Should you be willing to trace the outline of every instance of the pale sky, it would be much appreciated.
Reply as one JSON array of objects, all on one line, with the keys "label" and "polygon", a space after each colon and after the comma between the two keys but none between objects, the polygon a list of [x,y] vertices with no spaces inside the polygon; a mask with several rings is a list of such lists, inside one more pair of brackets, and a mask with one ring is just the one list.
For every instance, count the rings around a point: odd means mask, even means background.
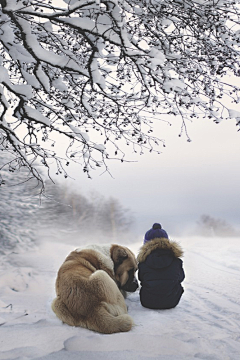
[{"label": "pale sky", "polygon": [[[194,225],[201,215],[205,214],[225,220],[232,225],[239,227],[240,209],[240,134],[237,129],[235,120],[224,120],[218,125],[209,120],[203,119],[188,123],[188,132],[193,142],[188,142],[185,136],[179,137],[179,123],[170,127],[163,123],[159,124],[158,134],[155,135],[166,139],[166,147],[160,155],[149,153],[137,157],[138,162],[126,163],[115,161],[109,161],[108,165],[114,179],[106,173],[102,175],[92,172],[93,179],[89,180],[86,175],[82,173],[81,168],[73,167],[69,169],[75,180],[67,180],[68,184],[87,196],[93,190],[107,197],[111,196],[120,200],[121,204],[132,211],[135,217],[136,224],[135,229],[138,234],[144,234],[151,227],[154,222],[160,222],[170,235],[174,233],[178,234]],[[133,153],[129,152],[128,159],[137,160]]]}]

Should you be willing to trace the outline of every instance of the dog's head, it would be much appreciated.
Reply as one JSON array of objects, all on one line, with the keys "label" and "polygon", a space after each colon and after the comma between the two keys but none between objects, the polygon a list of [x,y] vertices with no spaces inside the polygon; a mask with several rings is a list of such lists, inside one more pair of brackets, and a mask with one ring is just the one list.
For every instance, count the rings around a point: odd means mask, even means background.
[{"label": "dog's head", "polygon": [[136,259],[134,255],[128,248],[118,245],[112,245],[111,250],[111,257],[114,263],[114,270],[116,279],[119,289],[129,292],[133,292],[137,290],[138,286],[138,282],[135,276],[135,273],[137,269],[137,263]]}]

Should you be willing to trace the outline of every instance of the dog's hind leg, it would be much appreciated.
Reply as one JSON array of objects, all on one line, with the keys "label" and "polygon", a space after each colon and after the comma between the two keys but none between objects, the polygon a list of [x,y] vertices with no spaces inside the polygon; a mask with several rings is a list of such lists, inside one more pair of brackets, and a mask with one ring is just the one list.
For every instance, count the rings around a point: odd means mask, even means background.
[{"label": "dog's hind leg", "polygon": [[99,301],[99,306],[97,306],[87,320],[87,327],[92,330],[108,334],[120,332],[126,332],[130,330],[133,325],[133,321],[131,317],[127,314],[127,307],[123,296],[114,280],[105,272],[101,270],[98,270],[91,275],[89,280],[90,280],[93,289],[95,289],[95,294]]},{"label": "dog's hind leg", "polygon": [[121,308],[121,314],[127,313],[127,309],[124,298],[117,285],[115,282],[105,271],[101,270],[98,270],[92,274],[89,279],[91,283],[93,289],[95,289],[95,294],[98,298],[100,303],[101,302],[105,302],[108,304],[116,305]]},{"label": "dog's hind leg", "polygon": [[59,297],[56,297],[53,301],[51,306],[53,311],[62,322],[67,324],[71,326],[76,326],[78,325],[76,320],[71,314],[66,306]]}]

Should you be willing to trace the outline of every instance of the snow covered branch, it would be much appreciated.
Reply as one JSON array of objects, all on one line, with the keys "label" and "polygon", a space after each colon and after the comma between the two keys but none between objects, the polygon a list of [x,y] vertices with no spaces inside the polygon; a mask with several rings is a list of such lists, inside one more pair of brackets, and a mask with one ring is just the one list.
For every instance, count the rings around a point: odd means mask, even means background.
[{"label": "snow covered branch", "polygon": [[161,142],[152,133],[152,116],[162,119],[169,115],[182,118],[182,129],[186,129],[187,120],[197,117],[210,117],[217,123],[224,119],[235,118],[238,126],[240,125],[240,112],[226,106],[230,102],[239,103],[239,86],[229,83],[226,74],[236,79],[240,74],[240,0],[64,0],[60,1],[14,0],[1,1],[0,20],[0,148],[13,152],[20,166],[27,166],[33,176],[41,177],[36,171],[36,164],[40,162],[49,169],[53,159],[57,164],[57,168],[66,176],[62,161],[53,150],[56,135],[64,135],[69,143],[65,154],[67,165],[70,160],[81,162],[84,171],[89,175],[90,169],[96,166],[106,166],[105,159],[119,155],[122,161],[125,155],[118,144],[123,140],[137,151],[159,151],[158,146]]}]

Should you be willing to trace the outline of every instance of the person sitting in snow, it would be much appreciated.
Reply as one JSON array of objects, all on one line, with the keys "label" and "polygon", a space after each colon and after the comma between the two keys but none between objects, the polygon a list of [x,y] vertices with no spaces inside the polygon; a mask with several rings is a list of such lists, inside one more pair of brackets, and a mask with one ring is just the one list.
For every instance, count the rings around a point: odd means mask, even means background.
[{"label": "person sitting in snow", "polygon": [[143,245],[140,249],[139,253],[137,257],[138,263],[138,277],[141,285],[140,294],[140,301],[143,307],[154,309],[169,309],[175,307],[179,302],[184,291],[181,283],[185,277],[182,260],[179,258],[184,255],[181,247],[175,242],[169,240],[167,232],[163,229],[159,223],[155,223],[150,230],[146,232]]}]

